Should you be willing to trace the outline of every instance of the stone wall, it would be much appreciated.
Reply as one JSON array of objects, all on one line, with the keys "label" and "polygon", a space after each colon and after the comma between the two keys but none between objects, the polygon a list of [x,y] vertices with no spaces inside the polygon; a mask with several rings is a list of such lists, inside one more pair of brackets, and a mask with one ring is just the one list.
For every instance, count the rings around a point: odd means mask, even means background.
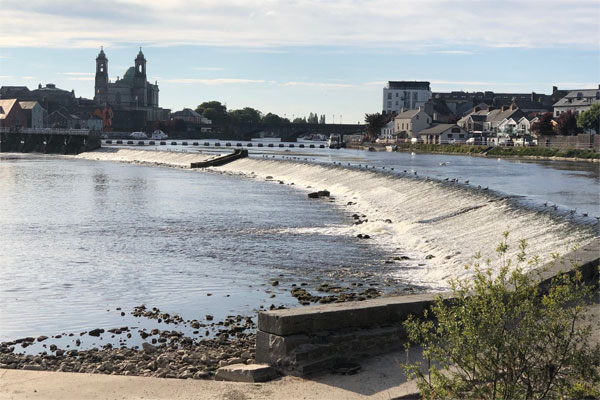
[{"label": "stone wall", "polygon": [[92,150],[100,147],[100,139],[98,135],[94,133],[83,135],[55,134],[43,134],[16,132],[0,132],[0,152],[17,152],[28,153],[33,152],[51,154],[78,154],[82,152]]},{"label": "stone wall", "polygon": [[[407,340],[402,324],[409,314],[420,316],[435,300],[436,294],[419,294],[343,303],[322,305],[290,309],[268,311],[259,313],[256,346],[256,362],[269,364],[282,373],[299,376],[305,376],[324,371],[374,355],[400,349]],[[542,288],[547,287],[552,277],[561,272],[572,272],[575,266],[581,271],[586,281],[598,284],[598,267],[600,259],[600,239],[596,238],[594,241],[568,254],[557,261],[548,264],[536,271],[532,271],[540,281]],[[450,300],[450,293],[441,294]]]}]

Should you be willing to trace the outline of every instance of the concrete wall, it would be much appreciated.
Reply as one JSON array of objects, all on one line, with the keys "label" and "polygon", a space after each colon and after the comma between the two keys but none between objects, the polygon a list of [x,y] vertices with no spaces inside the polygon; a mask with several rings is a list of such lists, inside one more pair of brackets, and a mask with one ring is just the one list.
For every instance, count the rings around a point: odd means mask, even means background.
[{"label": "concrete wall", "polygon": [[600,152],[600,134],[596,134],[592,135],[588,134],[578,134],[580,135],[568,136],[542,136],[538,138],[538,147],[547,147],[569,149],[593,149]]},{"label": "concrete wall", "polygon": [[[256,343],[256,362],[261,363],[268,363],[283,373],[293,375],[304,376],[330,369],[339,363],[356,361],[375,354],[400,349],[405,342],[406,338],[402,324],[409,314],[422,315],[435,299],[436,294],[420,294],[343,303],[261,312],[258,317],[258,329]],[[531,271],[539,280],[542,288],[546,288],[553,276],[561,272],[573,271],[575,266],[583,272],[584,280],[598,284],[598,267],[600,259],[600,238],[595,240],[578,250],[571,252],[558,261],[550,263],[536,271]],[[450,292],[442,295],[450,300]]]}]

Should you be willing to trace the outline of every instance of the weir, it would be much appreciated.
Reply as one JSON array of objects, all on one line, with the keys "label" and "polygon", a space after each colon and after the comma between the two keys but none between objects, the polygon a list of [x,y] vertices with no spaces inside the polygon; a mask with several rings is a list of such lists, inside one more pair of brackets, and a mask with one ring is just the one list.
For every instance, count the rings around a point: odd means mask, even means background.
[{"label": "weir", "polygon": [[42,128],[38,129],[30,128],[0,128],[0,152],[19,152],[26,153],[33,152],[51,154],[77,154],[99,148],[101,144],[98,133],[84,129],[60,129]]},{"label": "weir", "polygon": [[352,214],[365,215],[368,221],[360,224],[327,228],[333,233],[353,236],[369,234],[369,243],[393,254],[400,251],[411,254],[411,260],[399,266],[394,276],[399,281],[424,286],[434,290],[448,289],[447,280],[452,277],[462,277],[471,274],[464,268],[479,253],[482,264],[487,259],[496,260],[495,250],[505,230],[509,232],[509,247],[506,258],[515,258],[519,252],[518,243],[521,238],[528,243],[527,254],[540,256],[540,263],[550,262],[553,253],[567,254],[574,248],[592,241],[597,235],[594,227],[581,225],[562,217],[521,205],[514,200],[488,190],[482,190],[438,181],[419,179],[409,176],[317,164],[247,158],[238,160],[217,169],[263,180],[269,175],[273,181],[282,181],[308,193],[317,190],[329,190],[342,211]]}]

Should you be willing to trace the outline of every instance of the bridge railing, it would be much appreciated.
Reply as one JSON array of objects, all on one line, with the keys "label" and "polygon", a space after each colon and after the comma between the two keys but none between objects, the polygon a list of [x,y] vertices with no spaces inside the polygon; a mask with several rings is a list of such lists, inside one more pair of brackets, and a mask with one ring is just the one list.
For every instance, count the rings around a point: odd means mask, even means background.
[{"label": "bridge railing", "polygon": [[88,136],[90,133],[91,129],[67,129],[45,128],[33,128],[11,127],[0,127],[0,133],[17,133],[32,134],[55,135],[65,135]]}]

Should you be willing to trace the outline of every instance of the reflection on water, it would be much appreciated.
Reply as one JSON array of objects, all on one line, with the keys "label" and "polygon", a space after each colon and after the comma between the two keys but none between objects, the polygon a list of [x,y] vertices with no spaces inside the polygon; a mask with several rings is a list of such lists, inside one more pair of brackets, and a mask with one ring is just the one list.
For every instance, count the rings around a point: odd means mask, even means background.
[{"label": "reflection on water", "polygon": [[[62,160],[33,156],[28,158],[0,162],[0,341],[25,336],[80,331],[98,327],[110,328],[134,323],[114,311],[118,306],[127,312],[141,303],[191,319],[213,314],[217,320],[229,314],[250,313],[261,305],[296,305],[297,301],[289,296],[290,285],[304,281],[314,286],[344,265],[351,265],[349,274],[369,271],[378,275],[384,255],[353,238],[319,233],[319,227],[346,225],[351,221],[342,212],[321,201],[312,201],[296,193],[293,187],[232,177],[178,170],[76,160]],[[268,282],[277,276],[281,284],[274,288]],[[298,233],[299,228],[310,228],[311,233]]]}]

